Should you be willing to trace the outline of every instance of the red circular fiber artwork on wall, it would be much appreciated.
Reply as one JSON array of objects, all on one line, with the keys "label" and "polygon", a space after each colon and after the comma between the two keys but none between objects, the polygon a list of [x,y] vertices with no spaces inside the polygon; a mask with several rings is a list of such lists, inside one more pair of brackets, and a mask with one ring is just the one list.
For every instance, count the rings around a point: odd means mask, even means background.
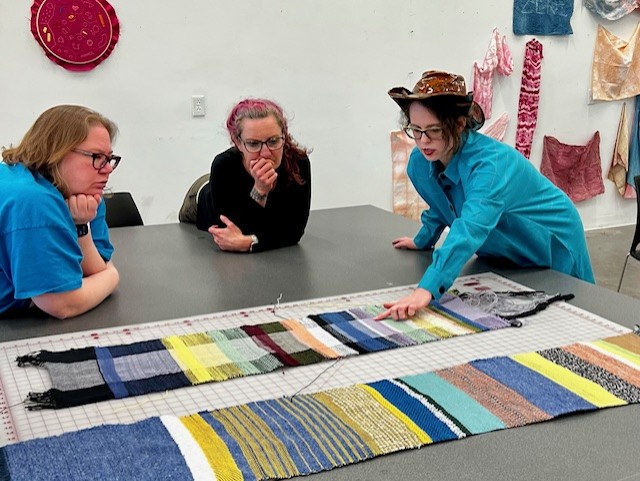
[{"label": "red circular fiber artwork on wall", "polygon": [[109,56],[114,48],[119,36],[119,23],[114,8],[105,0],[35,0],[31,8],[31,30],[35,38],[45,51],[48,58],[66,69],[74,71],[85,71],[93,69]]}]

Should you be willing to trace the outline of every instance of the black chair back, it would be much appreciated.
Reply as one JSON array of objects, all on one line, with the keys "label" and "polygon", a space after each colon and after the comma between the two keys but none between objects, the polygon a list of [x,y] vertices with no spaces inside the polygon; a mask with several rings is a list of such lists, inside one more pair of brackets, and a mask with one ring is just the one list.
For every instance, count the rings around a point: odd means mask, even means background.
[{"label": "black chair back", "polygon": [[106,221],[109,228],[132,226],[139,226],[143,225],[143,221],[134,200],[129,192],[115,192],[117,193],[106,194],[104,198],[106,206]]}]

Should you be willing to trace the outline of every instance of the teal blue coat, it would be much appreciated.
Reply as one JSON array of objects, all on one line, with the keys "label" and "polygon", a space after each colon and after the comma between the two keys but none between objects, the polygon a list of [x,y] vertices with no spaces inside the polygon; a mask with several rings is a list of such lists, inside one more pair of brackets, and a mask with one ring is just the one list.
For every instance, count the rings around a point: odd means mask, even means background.
[{"label": "teal blue coat", "polygon": [[421,214],[422,227],[413,240],[419,249],[432,248],[446,226],[451,228],[442,246],[434,251],[432,262],[417,286],[427,290],[437,299],[450,287],[467,261],[474,255],[505,258],[523,267],[547,267],[593,283],[594,279],[582,223],[576,208],[568,197],[541,173],[517,150],[494,139],[474,131],[464,133],[463,144],[443,171],[441,162],[429,162],[416,147],[411,154],[407,170],[414,187],[430,208]]}]

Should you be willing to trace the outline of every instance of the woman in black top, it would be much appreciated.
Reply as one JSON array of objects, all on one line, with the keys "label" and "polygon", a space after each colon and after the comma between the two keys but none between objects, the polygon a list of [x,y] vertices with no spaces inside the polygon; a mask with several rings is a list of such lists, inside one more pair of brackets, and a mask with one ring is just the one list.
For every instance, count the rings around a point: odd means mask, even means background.
[{"label": "woman in black top", "polygon": [[212,164],[209,183],[204,187],[198,197],[197,218],[196,226],[201,230],[207,230],[221,250],[243,252],[256,252],[297,244],[303,235],[309,215],[311,195],[310,165],[307,150],[297,145],[289,133],[286,119],[280,106],[269,100],[261,99],[246,99],[234,106],[226,122],[226,126],[234,146],[216,156]]}]

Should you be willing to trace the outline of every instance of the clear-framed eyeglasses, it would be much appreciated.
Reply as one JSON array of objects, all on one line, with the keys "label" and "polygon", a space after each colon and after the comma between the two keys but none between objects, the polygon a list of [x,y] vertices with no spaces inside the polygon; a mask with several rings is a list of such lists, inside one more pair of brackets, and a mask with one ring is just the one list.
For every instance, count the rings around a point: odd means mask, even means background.
[{"label": "clear-framed eyeglasses", "polygon": [[270,151],[275,151],[280,149],[283,147],[285,139],[283,136],[276,136],[270,138],[265,141],[254,140],[250,139],[240,139],[246,150],[251,153],[257,153],[261,151],[263,145],[266,145]]},{"label": "clear-framed eyeglasses", "polygon": [[92,158],[92,165],[95,170],[101,170],[108,164],[111,166],[112,170],[115,170],[119,164],[121,160],[121,156],[113,155],[107,155],[103,153],[95,153],[86,151],[79,149],[73,149],[72,151],[79,154]]},{"label": "clear-framed eyeglasses", "polygon": [[407,136],[415,140],[420,140],[422,137],[422,135],[426,135],[427,139],[431,141],[437,140],[441,140],[443,137],[443,131],[442,127],[430,127],[423,130],[412,126],[408,126],[403,129]]}]

